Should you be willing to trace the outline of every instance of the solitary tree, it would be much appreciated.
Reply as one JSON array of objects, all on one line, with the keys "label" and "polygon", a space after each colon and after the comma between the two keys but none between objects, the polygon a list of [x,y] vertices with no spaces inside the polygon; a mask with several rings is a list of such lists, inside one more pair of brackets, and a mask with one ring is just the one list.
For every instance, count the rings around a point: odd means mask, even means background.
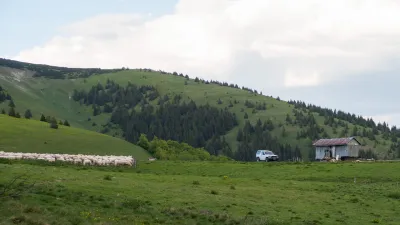
[{"label": "solitary tree", "polygon": [[70,126],[69,122],[66,120],[64,122],[64,126]]},{"label": "solitary tree", "polygon": [[6,114],[6,112],[3,108],[1,111],[2,114]]},{"label": "solitary tree", "polygon": [[32,114],[30,110],[31,109],[27,109],[24,114],[24,116],[27,120],[28,119],[32,118]]},{"label": "solitary tree", "polygon": [[14,107],[11,107],[9,110],[9,111],[8,115],[13,117],[17,116],[16,115]]},{"label": "solitary tree", "polygon": [[47,122],[45,117],[42,113],[40,120],[40,121],[45,122]]},{"label": "solitary tree", "polygon": [[53,117],[50,121],[50,128],[57,129],[58,129],[58,125],[56,119]]}]

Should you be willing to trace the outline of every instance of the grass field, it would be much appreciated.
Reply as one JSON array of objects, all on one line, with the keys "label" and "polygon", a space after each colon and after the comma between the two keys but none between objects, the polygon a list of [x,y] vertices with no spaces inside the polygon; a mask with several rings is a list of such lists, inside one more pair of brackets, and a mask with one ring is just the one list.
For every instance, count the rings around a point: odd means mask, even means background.
[{"label": "grass field", "polygon": [[[62,119],[66,119],[75,127],[96,131],[101,131],[101,125],[108,121],[110,114],[102,114],[93,118],[91,107],[81,106],[70,98],[74,89],[88,89],[99,82],[105,85],[107,78],[125,86],[129,82],[139,85],[154,85],[161,95],[170,94],[181,94],[184,100],[193,99],[198,105],[208,103],[214,106],[223,108],[228,106],[230,101],[236,100],[240,103],[228,109],[236,114],[239,121],[239,125],[226,134],[226,140],[235,151],[237,146],[236,137],[238,129],[244,125],[244,113],[249,114],[249,119],[253,124],[260,118],[263,122],[269,118],[274,121],[277,128],[272,132],[283,143],[287,143],[293,146],[298,145],[305,157],[312,150],[309,146],[312,141],[306,139],[296,140],[296,133],[301,130],[299,126],[285,124],[286,114],[292,115],[293,106],[270,97],[252,94],[244,90],[225,87],[214,84],[195,83],[193,79],[187,81],[183,77],[162,74],[157,72],[141,72],[137,70],[128,70],[109,74],[95,75],[85,79],[67,79],[63,80],[31,77],[28,72],[0,68],[0,78],[2,85],[11,95],[15,100],[16,108],[22,115],[26,108],[31,109],[35,119],[39,119],[41,113]],[[366,148],[375,149],[379,156],[383,156],[389,148],[391,142],[383,140],[378,134],[376,145],[367,138],[358,138],[358,140],[367,144]],[[243,105],[246,100],[250,100],[254,102],[267,103],[267,110],[252,113],[252,109],[247,108]],[[323,124],[324,118],[314,113],[317,121],[327,132],[332,137],[337,137],[333,133],[332,127]],[[278,128],[277,124],[283,124],[287,133],[287,137],[281,137],[282,128]],[[0,107],[8,110],[8,106],[4,102]],[[221,105],[216,104],[219,98],[223,101]],[[350,132],[354,125],[349,124]],[[15,74],[20,74],[17,79]],[[337,129],[339,134],[341,129]]]},{"label": "grass field", "polygon": [[140,160],[144,160],[148,158],[149,154],[142,148],[120,139],[91,131],[59,125],[59,129],[51,129],[48,123],[21,118],[19,119],[3,115],[0,115],[0,151],[17,152],[50,153],[90,154],[107,155],[113,154],[116,155],[131,155]]},{"label": "grass field", "polygon": [[399,203],[400,199],[399,175],[400,163],[341,163],[337,164],[321,163],[288,164],[282,163],[227,163],[205,162],[164,162],[140,163],[137,168],[101,168],[65,165],[54,165],[35,162],[9,161],[1,160],[0,165],[0,181],[3,185],[17,175],[26,173],[37,184],[18,199],[2,198],[0,206],[0,224],[352,224],[397,224],[400,219]]}]

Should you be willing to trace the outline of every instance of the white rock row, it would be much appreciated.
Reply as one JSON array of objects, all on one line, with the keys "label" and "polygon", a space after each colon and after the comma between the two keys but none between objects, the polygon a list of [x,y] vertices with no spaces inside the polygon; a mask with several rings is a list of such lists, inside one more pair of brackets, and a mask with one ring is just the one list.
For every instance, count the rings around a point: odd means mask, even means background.
[{"label": "white rock row", "polygon": [[59,161],[68,162],[76,164],[91,165],[97,165],[106,166],[110,165],[115,166],[125,165],[132,166],[136,166],[136,160],[131,156],[122,156],[108,155],[104,156],[96,155],[89,155],[79,154],[75,155],[71,154],[60,154],[42,153],[44,154],[36,153],[7,152],[0,151],[0,158],[9,159],[22,159],[39,160],[43,160],[51,162]]}]

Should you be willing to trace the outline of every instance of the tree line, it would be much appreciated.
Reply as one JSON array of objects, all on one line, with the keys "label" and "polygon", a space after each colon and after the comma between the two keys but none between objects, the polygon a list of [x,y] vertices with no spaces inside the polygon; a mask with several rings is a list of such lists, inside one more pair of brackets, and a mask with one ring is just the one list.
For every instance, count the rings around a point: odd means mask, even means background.
[{"label": "tree line", "polygon": [[130,109],[124,106],[118,105],[112,113],[110,120],[111,123],[118,124],[124,132],[126,141],[136,142],[140,134],[144,133],[151,139],[155,136],[168,140],[169,139],[187,143],[195,147],[205,147],[207,141],[215,135],[223,135],[237,125],[236,116],[226,109],[219,109],[208,104],[201,106],[197,106],[195,102],[191,100],[190,103],[182,102],[161,101],[157,108],[149,104],[145,105],[139,109]]},{"label": "tree line", "polygon": [[[326,108],[322,108],[322,107],[311,104],[307,104],[301,101],[295,101],[291,100],[287,102],[292,105],[297,109],[304,109],[313,112],[317,113],[325,118],[325,124],[328,124],[333,127],[338,125],[345,126],[345,124],[343,121],[362,127],[371,129],[373,134],[377,135],[381,132],[386,140],[388,140],[393,137],[400,138],[400,129],[393,125],[390,129],[386,122],[376,124],[372,118],[365,118],[359,115],[358,116],[354,114],[346,113],[340,110],[334,110]],[[372,140],[372,134],[366,134],[363,131],[364,135],[362,136],[369,136]]]},{"label": "tree line", "polygon": [[[3,103],[5,100],[9,100],[9,109],[8,113],[3,108],[0,113],[6,115],[7,113],[9,117],[20,118],[22,117],[20,113],[16,111],[16,105],[10,95],[8,93],[4,95],[4,96],[8,96],[4,99]],[[49,116],[45,117],[42,113],[40,120],[40,121],[49,123],[51,128],[57,129],[58,128],[58,124],[66,126],[70,126],[69,122],[67,120],[61,121],[60,119],[58,123],[54,116],[53,118]],[[30,119],[34,116],[33,115],[30,109],[26,109],[23,116],[26,119]],[[3,96],[1,93],[6,93],[4,89],[0,86],[0,100],[1,98],[2,100],[1,96]]]},{"label": "tree line", "polygon": [[46,77],[52,79],[78,78],[83,78],[88,77],[95,74],[100,74],[116,72],[123,70],[126,68],[115,69],[111,69],[89,68],[73,68],[53,66],[21,62],[13,60],[8,59],[0,58],[0,66],[3,66],[18,69],[25,70],[29,70],[35,72],[34,77]]},{"label": "tree line", "polygon": [[[57,129],[58,127],[58,125],[70,126],[68,120],[63,120],[65,121],[59,120],[58,123],[56,119],[57,118],[48,116],[46,118],[42,113],[40,120],[40,121],[49,123],[51,128]],[[6,112],[3,108],[1,111],[1,114],[7,115],[11,117],[18,118],[22,118],[22,117],[19,112],[16,112],[15,107],[14,105],[14,107],[10,107],[8,114]],[[33,115],[30,109],[26,109],[23,117],[26,119],[30,119],[34,116]]]},{"label": "tree line", "polygon": [[270,119],[263,123],[259,118],[254,126],[247,120],[243,128],[238,130],[237,137],[236,139],[238,143],[237,151],[234,157],[236,160],[247,161],[255,161],[255,154],[257,150],[264,150],[268,149],[273,150],[274,153],[279,155],[280,160],[286,161],[289,160],[296,160],[302,158],[301,152],[298,146],[294,146],[294,147],[289,144],[280,144],[277,137],[272,136],[271,131],[275,129],[275,127]]},{"label": "tree line", "polygon": [[78,90],[74,89],[72,96],[72,99],[88,106],[92,106],[93,110],[93,115],[96,116],[102,113],[112,113],[116,107],[124,107],[128,109],[131,109],[135,107],[140,103],[142,107],[143,106],[156,99],[159,95],[158,91],[152,86],[145,85],[140,87],[129,82],[125,87],[121,86],[113,81],[108,79],[105,86],[99,83],[97,85],[93,85],[89,91],[82,90]]},{"label": "tree line", "polygon": [[[249,92],[250,93],[263,95],[264,94],[260,91],[255,90],[257,89],[252,89],[244,86],[240,87],[236,84],[226,82],[222,82],[215,80],[206,80],[198,77],[192,78],[188,75],[184,75],[175,71],[171,73],[172,72],[167,72],[162,70],[158,70],[158,71],[160,74],[177,76],[187,79],[187,80],[192,79],[197,83],[210,84],[215,84],[221,86],[228,87],[232,88],[245,90]],[[139,69],[139,71],[144,72],[156,72],[155,70],[149,69]],[[280,101],[280,100],[279,96],[275,98],[276,100]],[[272,98],[274,97],[270,96],[268,96]]]},{"label": "tree line", "polygon": [[151,141],[148,140],[147,135],[141,134],[137,143],[137,145],[141,147],[146,150],[153,155],[158,159],[165,160],[188,160],[192,161],[196,160],[205,161],[227,161],[231,159],[229,157],[212,155],[203,148],[195,148],[186,143],[172,140],[162,140],[155,135]]}]

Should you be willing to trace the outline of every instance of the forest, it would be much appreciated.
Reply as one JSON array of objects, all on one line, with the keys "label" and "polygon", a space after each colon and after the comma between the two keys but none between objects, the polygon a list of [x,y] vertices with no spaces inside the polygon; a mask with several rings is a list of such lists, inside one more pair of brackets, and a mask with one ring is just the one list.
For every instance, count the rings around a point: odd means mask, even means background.
[{"label": "forest", "polygon": [[[263,122],[259,119],[254,126],[248,120],[243,129],[239,130],[237,137],[238,146],[236,150],[230,148],[223,135],[238,125],[237,116],[226,108],[220,109],[208,105],[198,105],[192,100],[184,101],[180,95],[169,96],[167,95],[161,96],[153,86],[139,86],[129,83],[124,87],[108,79],[105,85],[99,84],[92,86],[89,91],[81,90],[74,90],[72,98],[76,101],[92,107],[94,116],[104,113],[111,113],[109,123],[105,125],[106,133],[116,123],[124,132],[123,136],[128,141],[134,143],[138,142],[141,134],[145,134],[151,141],[155,137],[167,140],[171,140],[186,143],[196,148],[204,148],[212,155],[222,155],[244,161],[254,161],[254,149],[262,149],[267,148],[276,149],[282,160],[294,160],[302,157],[298,146],[282,145],[270,133],[274,128],[274,123],[270,120]],[[246,101],[245,105],[250,108],[265,109],[265,104],[256,104]]]},{"label": "forest", "polygon": [[125,68],[117,69],[111,69],[89,68],[75,68],[61,67],[45,65],[29,63],[21,62],[8,59],[0,58],[0,66],[8,67],[16,69],[29,70],[35,72],[33,75],[35,77],[46,77],[52,79],[61,79],[82,78],[97,74],[101,74],[115,72],[125,70]]}]

